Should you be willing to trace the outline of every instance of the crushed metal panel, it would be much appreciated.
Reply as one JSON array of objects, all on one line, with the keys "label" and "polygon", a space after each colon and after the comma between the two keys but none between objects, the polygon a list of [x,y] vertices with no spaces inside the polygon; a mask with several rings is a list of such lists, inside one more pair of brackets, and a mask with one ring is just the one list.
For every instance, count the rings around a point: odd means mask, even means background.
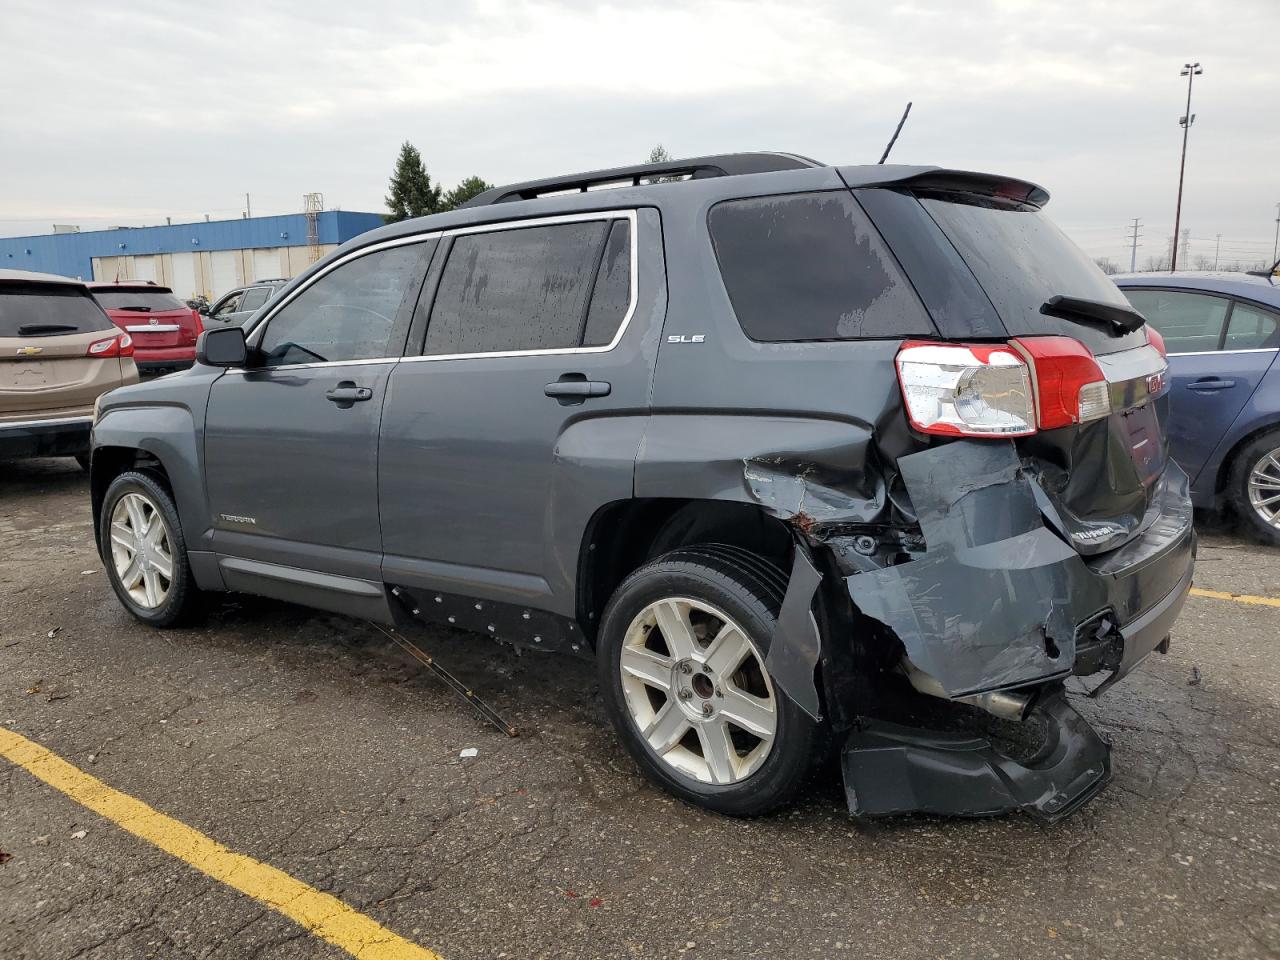
[{"label": "crushed metal panel", "polygon": [[797,545],[791,574],[765,664],[768,673],[785,694],[815,720],[821,720],[821,702],[815,677],[815,670],[821,654],[821,636],[811,609],[813,598],[823,574],[816,570],[804,549]]},{"label": "crushed metal panel", "polygon": [[862,613],[885,624],[898,636],[913,664],[939,681],[951,697],[1069,674],[1074,658],[1074,622],[1070,619],[1071,595],[1085,570],[1076,552],[1047,528],[1012,443],[960,441],[899,458],[898,464],[923,531],[927,552],[917,560],[848,577],[850,595]]}]

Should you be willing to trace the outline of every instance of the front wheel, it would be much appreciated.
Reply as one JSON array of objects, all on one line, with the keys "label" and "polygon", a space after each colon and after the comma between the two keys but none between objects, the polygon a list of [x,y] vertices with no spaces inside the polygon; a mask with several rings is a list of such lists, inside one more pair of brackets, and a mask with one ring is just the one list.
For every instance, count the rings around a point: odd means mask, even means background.
[{"label": "front wheel", "polygon": [[189,565],[177,510],[170,495],[154,477],[146,473],[130,471],[116,477],[106,491],[101,514],[100,540],[110,582],[121,603],[138,619],[153,626],[166,627],[185,621],[194,613],[198,602],[198,593]]},{"label": "front wheel", "polygon": [[677,549],[643,566],[624,581],[609,601],[602,623],[598,651],[601,688],[609,715],[624,744],[650,780],[683,799],[715,811],[738,816],[756,816],[787,802],[803,784],[820,754],[820,728],[773,682],[765,664],[785,586],[785,575],[769,562],[732,547],[705,545]]},{"label": "front wheel", "polygon": [[1257,535],[1271,545],[1280,545],[1280,430],[1273,430],[1251,441],[1237,455],[1232,472],[1230,494],[1237,513]]}]

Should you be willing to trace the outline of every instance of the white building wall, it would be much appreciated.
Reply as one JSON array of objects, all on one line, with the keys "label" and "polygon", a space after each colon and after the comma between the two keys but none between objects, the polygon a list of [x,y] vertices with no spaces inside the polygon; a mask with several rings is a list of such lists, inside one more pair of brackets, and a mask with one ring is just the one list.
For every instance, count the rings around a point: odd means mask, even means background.
[{"label": "white building wall", "polygon": [[[103,257],[92,259],[93,279],[98,281],[131,280],[151,280],[170,287],[181,300],[202,293],[213,300],[234,288],[261,279],[294,277],[310,267],[310,249],[304,246],[221,251],[199,251],[151,255]],[[320,247],[320,256],[326,256],[336,248],[335,244]]]}]

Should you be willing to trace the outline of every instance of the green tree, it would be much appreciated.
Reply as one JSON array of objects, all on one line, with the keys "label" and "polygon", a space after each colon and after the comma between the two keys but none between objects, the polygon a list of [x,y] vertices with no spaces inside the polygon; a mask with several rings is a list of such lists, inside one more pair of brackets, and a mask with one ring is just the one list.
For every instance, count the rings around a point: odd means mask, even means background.
[{"label": "green tree", "polygon": [[[650,164],[657,163],[667,163],[675,160],[672,156],[661,143],[654,146],[645,162]],[[644,182],[652,184],[679,181],[681,177],[657,177],[653,178],[649,178]]]},{"label": "green tree", "polygon": [[441,187],[433,186],[419,151],[406,140],[402,145],[390,182],[390,192],[386,198],[386,203],[390,213],[384,215],[384,221],[390,223],[434,213],[441,209]]},{"label": "green tree", "polygon": [[473,175],[468,177],[444,195],[439,206],[440,212],[455,209],[479,194],[494,186],[480,177]]}]

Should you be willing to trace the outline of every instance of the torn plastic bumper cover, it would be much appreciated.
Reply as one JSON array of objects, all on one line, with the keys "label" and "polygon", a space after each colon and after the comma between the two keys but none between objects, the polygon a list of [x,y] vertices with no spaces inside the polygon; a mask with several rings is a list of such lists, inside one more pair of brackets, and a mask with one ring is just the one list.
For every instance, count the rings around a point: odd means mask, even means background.
[{"label": "torn plastic bumper cover", "polygon": [[[914,560],[846,577],[849,595],[861,613],[882,623],[900,643],[911,663],[937,680],[950,697],[1051,683],[1074,672],[1077,636],[1104,611],[1118,627],[1108,687],[1164,642],[1190,588],[1195,545],[1187,478],[1173,463],[1158,481],[1138,534],[1120,548],[1099,557],[1081,557],[1053,527],[1059,523],[1033,472],[1024,468],[1013,445],[959,441],[898,459],[928,548]],[[1049,821],[1064,815],[1101,789],[1110,778],[1109,748],[1058,692],[1047,696],[1037,709],[1046,731],[1046,744],[1033,759],[1019,763],[1001,754],[983,737],[927,732],[865,717],[846,742],[842,762],[851,813],[870,816],[919,811],[958,815],[985,815],[1021,809]]]}]

